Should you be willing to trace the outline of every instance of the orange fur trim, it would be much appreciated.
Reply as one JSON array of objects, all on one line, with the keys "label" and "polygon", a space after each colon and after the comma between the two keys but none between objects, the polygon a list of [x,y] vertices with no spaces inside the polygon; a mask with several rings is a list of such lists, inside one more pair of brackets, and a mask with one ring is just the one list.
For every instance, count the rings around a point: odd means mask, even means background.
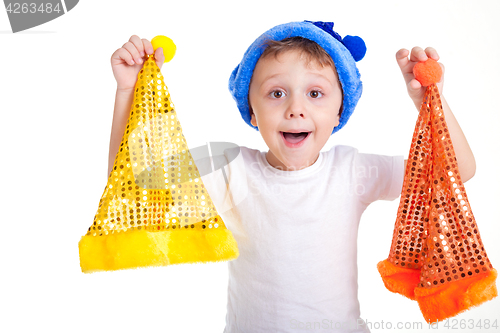
[{"label": "orange fur trim", "polygon": [[415,300],[415,296],[414,291],[420,281],[420,270],[403,268],[395,265],[390,262],[386,259],[378,263],[377,266],[379,272],[383,280],[384,284],[389,291],[400,294],[410,299]]},{"label": "orange fur trim", "polygon": [[415,289],[415,297],[422,313],[427,322],[432,322],[441,321],[447,318],[452,317],[467,310],[472,307],[479,305],[498,296],[495,281],[497,277],[497,273],[494,268],[490,271],[473,277],[451,282],[435,288],[423,288],[419,287]]}]

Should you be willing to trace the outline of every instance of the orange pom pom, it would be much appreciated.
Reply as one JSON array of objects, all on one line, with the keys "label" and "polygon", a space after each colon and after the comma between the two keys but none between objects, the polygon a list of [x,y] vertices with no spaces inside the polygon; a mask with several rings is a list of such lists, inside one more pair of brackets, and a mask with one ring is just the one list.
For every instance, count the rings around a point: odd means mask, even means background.
[{"label": "orange pom pom", "polygon": [[434,59],[428,58],[428,60],[418,63],[414,66],[413,71],[415,78],[424,86],[428,86],[441,80],[442,72],[441,66]]}]

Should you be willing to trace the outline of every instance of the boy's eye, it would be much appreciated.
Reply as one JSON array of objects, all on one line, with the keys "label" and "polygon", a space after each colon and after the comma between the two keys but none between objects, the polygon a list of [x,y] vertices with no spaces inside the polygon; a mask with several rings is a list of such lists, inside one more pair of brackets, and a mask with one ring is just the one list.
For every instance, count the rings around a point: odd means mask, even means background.
[{"label": "boy's eye", "polygon": [[277,90],[271,92],[271,96],[274,98],[282,98],[284,95],[283,91]]},{"label": "boy's eye", "polygon": [[322,93],[320,91],[314,90],[309,93],[312,98],[317,98],[322,96]]}]

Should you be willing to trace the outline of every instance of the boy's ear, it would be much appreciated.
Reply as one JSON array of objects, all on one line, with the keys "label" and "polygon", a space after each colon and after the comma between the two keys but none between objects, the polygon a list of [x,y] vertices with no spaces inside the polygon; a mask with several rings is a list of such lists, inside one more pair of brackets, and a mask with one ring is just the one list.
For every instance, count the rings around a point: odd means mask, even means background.
[{"label": "boy's ear", "polygon": [[251,121],[250,121],[253,126],[258,127],[257,124],[255,115],[251,109],[250,108],[251,116]]},{"label": "boy's ear", "polygon": [[334,127],[338,126],[340,122],[340,112],[339,112],[336,117],[334,125]]}]

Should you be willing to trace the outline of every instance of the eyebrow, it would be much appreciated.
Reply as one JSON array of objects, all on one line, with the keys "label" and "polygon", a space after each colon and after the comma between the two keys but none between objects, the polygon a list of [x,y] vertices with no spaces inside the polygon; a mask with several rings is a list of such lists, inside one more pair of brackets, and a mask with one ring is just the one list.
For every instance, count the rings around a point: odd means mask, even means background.
[{"label": "eyebrow", "polygon": [[275,74],[274,74],[264,78],[262,81],[263,83],[269,80],[278,76],[282,75],[282,73],[277,73]]},{"label": "eyebrow", "polygon": [[[317,73],[311,73],[309,74],[314,76],[330,83],[335,86],[335,82],[338,80],[334,80],[334,82],[331,82],[328,78],[321,74]],[[284,73],[277,73],[275,74],[274,74],[264,78],[262,81],[263,84],[267,82],[267,81],[283,74]]]},{"label": "eyebrow", "polygon": [[317,73],[310,73],[313,75],[319,78],[321,78],[329,82],[331,82],[327,77],[321,74]]}]

